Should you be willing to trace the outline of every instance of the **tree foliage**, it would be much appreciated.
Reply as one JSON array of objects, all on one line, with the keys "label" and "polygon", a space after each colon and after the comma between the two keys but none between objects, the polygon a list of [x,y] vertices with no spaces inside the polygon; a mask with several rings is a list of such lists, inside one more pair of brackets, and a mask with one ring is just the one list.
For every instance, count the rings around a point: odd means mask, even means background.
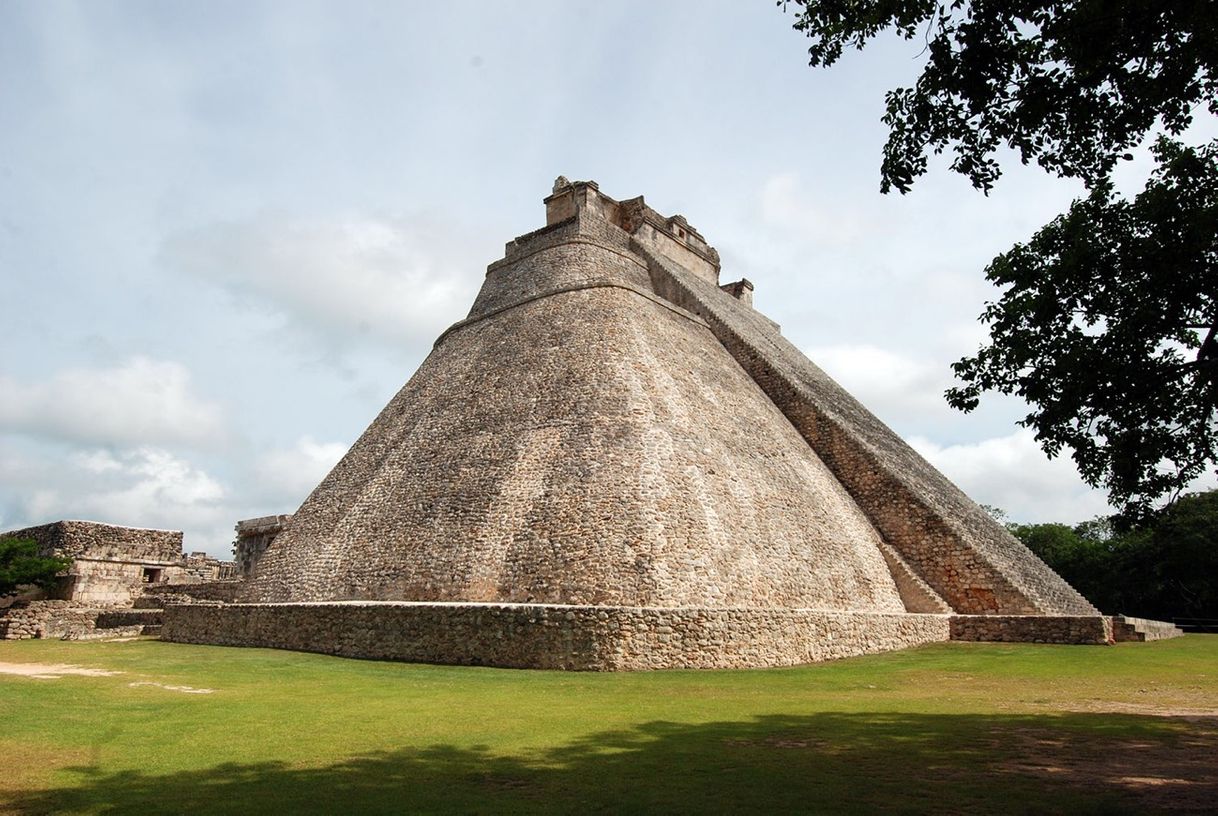
[{"label": "tree foliage", "polygon": [[849,46],[859,50],[880,33],[893,29],[906,39],[925,39],[925,65],[913,88],[897,88],[887,93],[884,122],[891,128],[882,163],[882,189],[907,192],[915,179],[926,171],[928,153],[953,152],[952,169],[967,176],[976,187],[989,190],[1001,173],[993,154],[1002,146],[1016,150],[1025,163],[1033,160],[1057,175],[1082,178],[1090,184],[1106,178],[1117,160],[1159,122],[1170,134],[1179,134],[1190,124],[1199,103],[1218,115],[1218,17],[1210,0],[953,0],[780,0],[779,6],[798,6],[794,27],[810,37],[810,65],[831,67]]},{"label": "tree foliage", "polygon": [[1030,239],[996,258],[987,269],[987,278],[1004,290],[1000,299],[988,305],[982,317],[990,326],[991,344],[952,366],[963,385],[947,391],[948,404],[966,411],[977,407],[982,391],[993,390],[1022,397],[1034,408],[1020,424],[1036,429],[1037,438],[1052,455],[1067,447],[1086,481],[1105,486],[1112,501],[1134,517],[1146,514],[1156,498],[1176,491],[1201,475],[1218,454],[1215,420],[1218,392],[1218,148],[1191,149],[1161,138],[1155,150],[1161,166],[1144,191],[1132,201],[1116,197],[1105,182]]},{"label": "tree foliage", "polygon": [[0,537],[0,596],[8,595],[21,586],[29,585],[48,588],[54,584],[58,576],[72,564],[70,559],[39,556],[36,542],[30,539]]},{"label": "tree foliage", "polygon": [[810,37],[810,65],[830,66],[850,47],[860,50],[885,30],[925,40],[925,64],[914,86],[889,91],[884,121],[890,129],[881,167],[881,188],[906,192],[927,169],[929,155],[952,151],[951,167],[987,193],[999,177],[998,151],[1007,149],[1057,175],[1082,179],[1090,193],[1030,239],[994,259],[986,277],[1004,290],[981,316],[991,331],[991,343],[952,366],[963,385],[947,391],[949,404],[971,411],[985,390],[1019,395],[1033,407],[1021,424],[1032,427],[1045,451],[1054,456],[1067,447],[1087,482],[1104,487],[1129,520],[1143,519],[1163,496],[1174,497],[1218,457],[1218,371],[1218,184],[1218,141],[1192,147],[1162,135],[1152,150],[1158,166],[1141,194],[1131,201],[1116,194],[1111,178],[1113,167],[1156,128],[1171,136],[1180,136],[1197,116],[1218,116],[1218,13],[1208,0],[952,0],[779,0],[782,7],[797,6],[794,27]]}]

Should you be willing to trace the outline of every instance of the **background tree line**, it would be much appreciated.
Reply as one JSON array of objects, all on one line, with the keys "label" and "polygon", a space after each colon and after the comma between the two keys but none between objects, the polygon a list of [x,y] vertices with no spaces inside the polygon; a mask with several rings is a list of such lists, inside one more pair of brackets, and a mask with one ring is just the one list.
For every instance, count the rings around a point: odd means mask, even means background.
[{"label": "background tree line", "polygon": [[[1184,495],[1163,511],[1140,525],[1124,528],[1117,517],[1101,517],[1073,526],[1057,523],[1032,524],[1006,523],[1010,531],[1105,614],[1121,614],[1169,621],[1175,618],[1218,618],[1218,494],[1218,490]],[[999,520],[1005,520],[1001,510],[988,508]]]}]

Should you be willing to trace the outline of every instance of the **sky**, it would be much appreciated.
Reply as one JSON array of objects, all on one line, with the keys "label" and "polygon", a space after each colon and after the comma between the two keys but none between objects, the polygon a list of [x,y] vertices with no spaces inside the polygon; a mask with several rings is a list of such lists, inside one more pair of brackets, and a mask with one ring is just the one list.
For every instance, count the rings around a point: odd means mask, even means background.
[{"label": "sky", "polygon": [[[517,0],[511,3],[311,2],[80,2],[0,0],[0,295],[5,323],[0,351],[0,531],[69,517],[185,531],[185,548],[228,557],[237,519],[294,511],[425,357],[439,332],[466,315],[488,265],[502,256],[504,242],[544,225],[543,204],[556,175],[593,180],[618,200],[642,194],[662,214],[682,213],[722,254],[722,280],[753,280],[756,307],[782,325],[784,334],[976,500],[1004,509],[1013,520],[1077,522],[1109,511],[1103,494],[1084,485],[1068,459],[1048,460],[1017,421],[1028,411],[1017,399],[991,396],[971,415],[951,411],[943,401],[952,362],[977,350],[987,336],[977,317],[996,292],[983,279],[985,263],[1064,210],[1082,188],[1005,157],[1003,179],[987,197],[937,162],[906,196],[878,192],[884,92],[917,77],[922,45],[887,36],[828,70],[808,68],[805,40],[772,2]],[[1132,178],[1147,168],[1141,156],[1122,171]]]}]

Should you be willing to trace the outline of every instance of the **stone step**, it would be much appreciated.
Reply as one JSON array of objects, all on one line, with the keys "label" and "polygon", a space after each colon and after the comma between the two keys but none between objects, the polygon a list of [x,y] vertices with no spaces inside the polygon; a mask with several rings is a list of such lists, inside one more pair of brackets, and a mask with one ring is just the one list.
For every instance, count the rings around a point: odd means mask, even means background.
[{"label": "stone step", "polygon": [[1172,623],[1120,615],[1113,617],[1113,633],[1115,641],[1122,641],[1143,642],[1174,638],[1183,635],[1183,631]]},{"label": "stone step", "polygon": [[163,621],[164,609],[122,609],[104,611],[98,614],[96,620],[96,629],[107,629],[130,626],[139,626],[159,624]]},{"label": "stone step", "polygon": [[162,629],[162,624],[148,624],[143,626],[141,630],[141,635],[148,635],[159,636]]},{"label": "stone step", "polygon": [[60,636],[60,640],[77,641],[92,641],[136,637],[142,633],[143,626],[137,625],[92,629],[76,628],[70,629]]},{"label": "stone step", "polygon": [[154,595],[144,595],[134,599],[133,608],[138,609],[164,609],[164,599]]}]

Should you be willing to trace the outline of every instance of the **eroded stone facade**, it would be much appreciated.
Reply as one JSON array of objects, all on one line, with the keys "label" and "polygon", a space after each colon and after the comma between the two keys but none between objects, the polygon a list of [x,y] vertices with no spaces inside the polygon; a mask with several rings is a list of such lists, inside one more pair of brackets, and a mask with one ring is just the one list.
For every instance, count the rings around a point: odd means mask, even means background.
[{"label": "eroded stone facade", "polygon": [[1024,642],[1093,645],[1104,645],[1114,642],[1113,625],[1110,617],[1096,615],[1058,616],[959,615],[951,617],[951,639],[959,641]]},{"label": "eroded stone facade", "polygon": [[287,527],[292,519],[291,514],[281,514],[238,521],[235,527],[236,536],[233,547],[235,573],[242,578],[250,578],[254,573],[258,562],[266,550]]},{"label": "eroded stone facade", "polygon": [[[426,361],[313,493],[263,555],[238,607],[174,608],[164,636],[196,642],[270,645],[368,657],[575,668],[783,665],[947,639],[950,614],[1100,619],[1093,607],[782,337],[777,325],[752,309],[750,281],[719,285],[720,256],[682,216],[663,217],[639,198],[618,202],[593,184],[559,179],[546,202],[547,226],[507,243],[504,259],[493,263],[468,316],[442,334]],[[1023,626],[994,620],[959,632],[1012,632]],[[1066,623],[1027,628],[1084,640]]]},{"label": "eroded stone facade", "polygon": [[128,527],[85,521],[63,521],[0,533],[0,536],[35,540],[41,555],[68,558],[72,563],[57,585],[47,590],[34,590],[0,600],[0,639],[113,637],[153,632],[160,627],[156,608],[133,609],[150,589],[186,586],[199,595],[204,587],[227,587],[230,600],[234,590],[235,564],[210,557],[202,552],[182,553],[182,532]]},{"label": "eroded stone facade", "polygon": [[379,600],[510,602],[620,606],[759,606],[893,612],[906,610],[870,523],[812,449],[713,336],[704,321],[653,293],[647,264],[629,249],[629,235],[605,220],[576,217],[516,244],[506,260],[493,265],[467,320],[445,334],[428,359],[294,516],[291,524],[263,558],[247,598],[264,601]]},{"label": "eroded stone facade", "polygon": [[179,642],[271,647],[355,657],[469,665],[578,670],[643,670],[673,668],[738,668],[792,665],[853,656],[947,640],[950,627],[946,616],[897,613],[845,613],[791,609],[689,609],[520,604],[344,602],[317,604],[275,604],[168,607],[162,637]]},{"label": "eroded stone facade", "polygon": [[66,520],[2,533],[4,537],[31,539],[37,543],[41,555],[68,558],[72,560],[68,573],[52,594],[54,598],[86,604],[126,604],[138,595],[146,584],[168,581],[181,575],[185,568],[185,558],[182,552],[183,533],[178,531],[135,528],[85,521]]}]

